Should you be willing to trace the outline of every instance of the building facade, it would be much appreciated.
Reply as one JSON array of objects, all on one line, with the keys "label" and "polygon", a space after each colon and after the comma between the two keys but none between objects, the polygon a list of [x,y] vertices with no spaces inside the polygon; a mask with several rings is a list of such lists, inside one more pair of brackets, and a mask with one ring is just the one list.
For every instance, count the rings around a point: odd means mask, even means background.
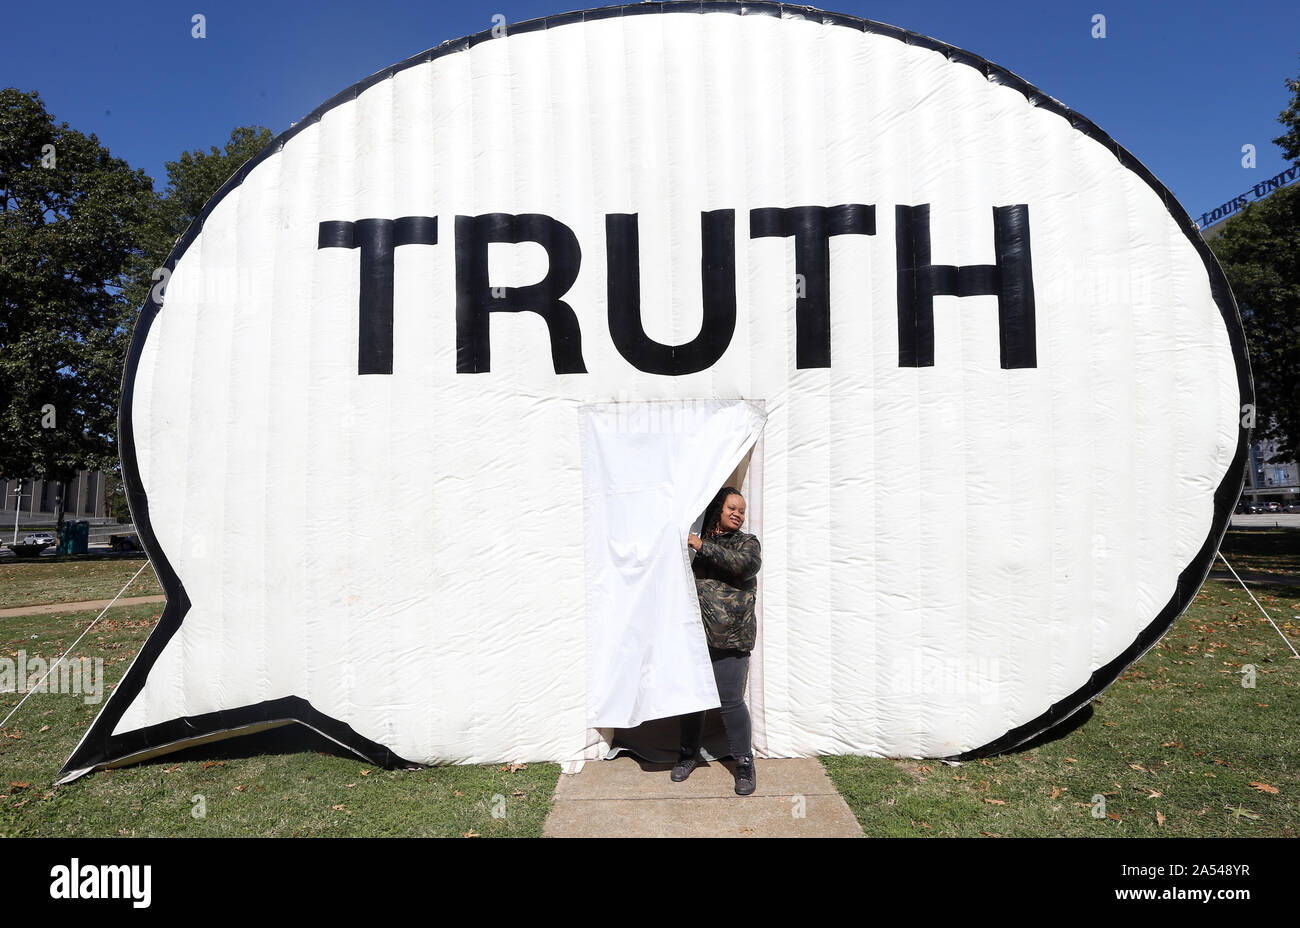
[{"label": "building facade", "polygon": [[[56,516],[59,488],[58,482],[29,478],[21,479],[0,479],[0,485],[3,489],[3,506],[0,510],[0,527],[14,524],[16,514],[19,524],[52,522]],[[65,520],[104,518],[107,514],[106,507],[105,476],[101,471],[83,470],[67,486],[67,497],[65,501]],[[15,511],[21,483],[21,511]]]},{"label": "building facade", "polygon": [[1276,451],[1276,442],[1266,441],[1254,441],[1249,444],[1249,459],[1247,477],[1242,496],[1244,500],[1265,502],[1274,501],[1286,503],[1300,499],[1300,468],[1295,461],[1267,461]]}]

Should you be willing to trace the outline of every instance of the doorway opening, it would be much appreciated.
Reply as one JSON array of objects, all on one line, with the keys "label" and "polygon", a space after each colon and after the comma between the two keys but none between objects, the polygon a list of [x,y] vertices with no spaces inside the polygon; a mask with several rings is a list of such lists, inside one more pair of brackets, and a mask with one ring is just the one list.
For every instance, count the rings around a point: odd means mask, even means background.
[{"label": "doorway opening", "polygon": [[[729,755],[694,582],[686,536],[701,529],[705,507],[722,486],[735,486],[747,500],[744,531],[763,538],[763,426],[766,416],[763,401],[713,400],[666,404],[611,404],[583,408],[584,513],[587,520],[589,699],[588,760],[627,752],[654,764],[675,762],[679,747],[679,715],[706,711],[700,753],[707,762]],[[759,571],[756,594],[758,636],[750,661],[744,701],[750,712],[755,753],[766,754],[763,689],[763,571]]]}]

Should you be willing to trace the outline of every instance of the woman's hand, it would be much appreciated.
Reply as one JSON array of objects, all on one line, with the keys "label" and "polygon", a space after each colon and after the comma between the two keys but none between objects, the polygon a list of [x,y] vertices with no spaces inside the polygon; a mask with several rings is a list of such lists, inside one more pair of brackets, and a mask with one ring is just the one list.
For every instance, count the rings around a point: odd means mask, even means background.
[{"label": "woman's hand", "polygon": [[702,547],[702,539],[693,533],[689,533],[688,536],[688,545],[697,551],[700,551]]}]

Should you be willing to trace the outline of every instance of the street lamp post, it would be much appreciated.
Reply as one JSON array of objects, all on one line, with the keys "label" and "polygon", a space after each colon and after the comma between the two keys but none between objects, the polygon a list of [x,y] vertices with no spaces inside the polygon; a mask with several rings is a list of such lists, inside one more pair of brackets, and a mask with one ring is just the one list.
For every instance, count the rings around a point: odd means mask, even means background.
[{"label": "street lamp post", "polygon": [[19,478],[17,488],[15,492],[16,501],[15,506],[15,524],[14,528],[13,545],[18,543],[19,517],[21,510],[21,500],[24,494],[22,493],[23,483],[23,479]]}]

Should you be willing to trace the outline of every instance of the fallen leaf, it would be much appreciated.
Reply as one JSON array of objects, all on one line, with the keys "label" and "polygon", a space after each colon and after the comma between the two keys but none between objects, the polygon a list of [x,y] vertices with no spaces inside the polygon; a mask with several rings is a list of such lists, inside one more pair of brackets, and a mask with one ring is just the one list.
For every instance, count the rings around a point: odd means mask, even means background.
[{"label": "fallen leaf", "polygon": [[1070,757],[1066,757],[1065,760],[1066,763],[1077,763],[1077,759]]},{"label": "fallen leaf", "polygon": [[43,732],[49,730],[50,726],[48,724],[44,724],[39,730],[39,732]]},{"label": "fallen leaf", "polygon": [[332,805],[332,809],[336,811],[345,811],[345,805],[342,804]]},{"label": "fallen leaf", "polygon": [[179,763],[169,768],[164,772],[171,773],[175,772],[180,769],[181,765]]},{"label": "fallen leaf", "polygon": [[1006,805],[1005,801],[993,798],[985,797],[983,801],[990,804],[1001,805]]},{"label": "fallen leaf", "polygon": [[1048,799],[1058,799],[1062,792],[1059,787],[1053,787],[1050,795]]},{"label": "fallen leaf", "polygon": [[1115,813],[1107,813],[1106,818],[1114,820],[1118,822],[1122,821],[1121,817]]},{"label": "fallen leaf", "polygon": [[1164,815],[1158,811],[1156,813],[1156,819],[1158,826],[1163,826],[1166,820]]},{"label": "fallen leaf", "polygon": [[1251,782],[1250,785],[1260,791],[1272,794],[1276,794],[1280,791],[1278,788],[1266,783],[1260,782]]},{"label": "fallen leaf", "polygon": [[234,787],[234,791],[241,792],[247,788],[246,784]]},{"label": "fallen leaf", "polygon": [[458,797],[461,797],[465,794],[463,792],[459,790],[455,790],[454,795]]},{"label": "fallen leaf", "polygon": [[477,837],[481,836],[478,832],[471,830],[463,834],[462,837],[469,838]]},{"label": "fallen leaf", "polygon": [[361,776],[368,776],[371,770],[367,769],[363,769],[362,771],[361,769]]}]

